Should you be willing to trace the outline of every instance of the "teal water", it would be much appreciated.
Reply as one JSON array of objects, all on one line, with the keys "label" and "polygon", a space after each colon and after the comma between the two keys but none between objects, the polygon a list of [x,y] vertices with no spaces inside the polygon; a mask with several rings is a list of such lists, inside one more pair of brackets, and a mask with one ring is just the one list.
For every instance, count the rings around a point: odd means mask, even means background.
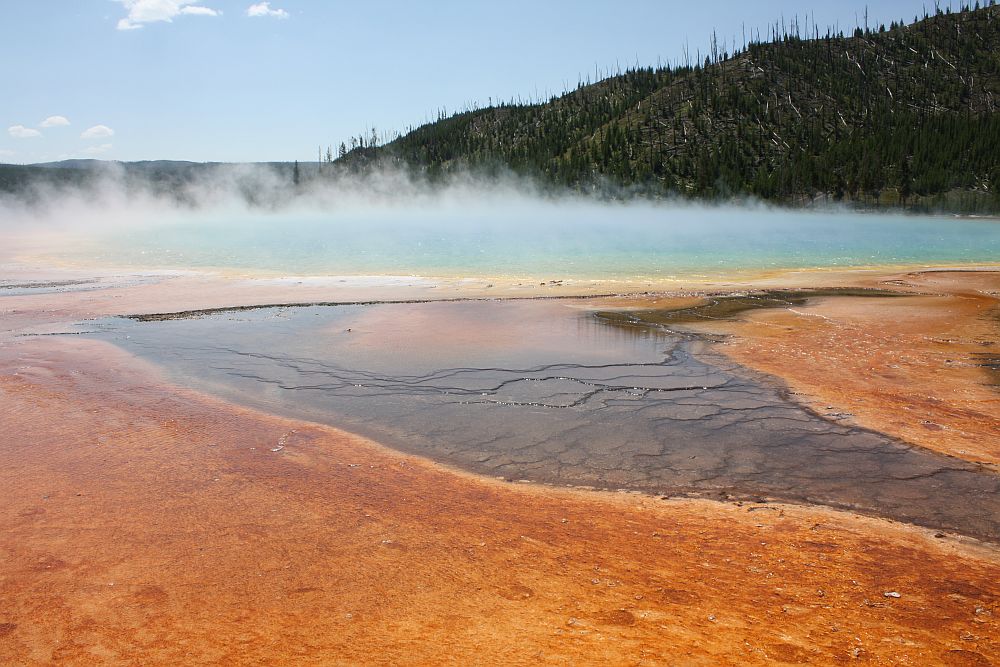
[{"label": "teal water", "polygon": [[345,209],[238,213],[172,212],[85,242],[63,257],[137,268],[216,268],[291,275],[370,275],[493,276],[574,279],[628,279],[709,276],[787,268],[825,268],[894,265],[982,264],[1000,262],[1000,221],[830,212],[777,211],[760,209],[671,207],[648,204],[600,204],[588,202],[501,201],[494,199],[480,203],[415,206],[388,205]]}]

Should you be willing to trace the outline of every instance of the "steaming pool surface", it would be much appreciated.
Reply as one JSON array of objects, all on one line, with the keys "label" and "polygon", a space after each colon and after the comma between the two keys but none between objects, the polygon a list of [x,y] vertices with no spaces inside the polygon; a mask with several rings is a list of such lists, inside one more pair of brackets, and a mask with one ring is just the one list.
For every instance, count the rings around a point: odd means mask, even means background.
[{"label": "steaming pool surface", "polygon": [[502,276],[547,279],[626,279],[721,276],[789,268],[816,268],[989,263],[1000,259],[1000,224],[993,220],[654,205],[488,198],[482,201],[334,207],[327,210],[228,213],[207,211],[139,212],[113,231],[75,236],[72,245],[52,252],[61,261],[128,268],[231,269],[248,273],[306,275]]}]

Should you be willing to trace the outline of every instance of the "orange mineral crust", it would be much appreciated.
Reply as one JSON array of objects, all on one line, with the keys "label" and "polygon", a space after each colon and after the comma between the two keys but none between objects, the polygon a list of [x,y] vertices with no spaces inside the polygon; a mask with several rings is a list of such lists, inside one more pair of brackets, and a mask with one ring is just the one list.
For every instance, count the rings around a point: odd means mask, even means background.
[{"label": "orange mineral crust", "polygon": [[882,282],[881,286],[922,295],[903,298],[823,298],[801,307],[755,311],[743,314],[739,322],[713,323],[704,327],[736,335],[719,348],[736,361],[782,378],[820,413],[835,415],[924,447],[972,461],[1000,465],[1000,376],[987,366],[1000,363],[1000,272],[931,271],[904,275]]},{"label": "orange mineral crust", "polygon": [[0,655],[4,664],[701,664],[842,663],[987,665],[1000,659],[1000,555],[995,547],[933,535],[923,530],[821,509],[763,504],[728,504],[515,485],[458,474],[331,428],[259,414],[166,384],[156,371],[106,343],[70,338],[38,338],[0,347],[0,489]]}]

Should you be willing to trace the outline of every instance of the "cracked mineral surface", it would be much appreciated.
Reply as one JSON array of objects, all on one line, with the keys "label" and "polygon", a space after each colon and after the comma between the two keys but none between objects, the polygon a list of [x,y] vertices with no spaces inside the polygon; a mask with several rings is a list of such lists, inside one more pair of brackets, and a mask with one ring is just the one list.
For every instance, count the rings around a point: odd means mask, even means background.
[{"label": "cracked mineral surface", "polygon": [[342,427],[400,449],[474,472],[516,480],[634,490],[658,494],[773,499],[828,505],[1000,542],[1000,477],[990,468],[920,449],[837,418],[822,417],[792,400],[781,383],[720,357],[700,337],[642,328],[613,328],[588,312],[548,301],[393,304],[365,306],[272,308],[158,322],[101,320],[99,336],[165,366],[182,381],[255,407]]}]

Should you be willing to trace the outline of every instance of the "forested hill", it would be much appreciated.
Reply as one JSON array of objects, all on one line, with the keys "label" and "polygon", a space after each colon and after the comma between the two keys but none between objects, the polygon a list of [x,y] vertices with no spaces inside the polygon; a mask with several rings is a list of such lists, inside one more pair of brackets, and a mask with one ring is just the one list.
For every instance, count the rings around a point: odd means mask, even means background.
[{"label": "forested hill", "polygon": [[1000,5],[973,9],[929,16],[914,23],[855,30],[851,35],[822,34],[813,28],[808,39],[800,25],[766,42],[750,43],[735,54],[717,53],[696,65],[673,68],[637,68],[539,104],[505,104],[462,113],[425,125],[384,145],[362,138],[336,162],[356,170],[372,164],[402,163],[434,174],[468,168],[508,168],[582,190],[607,182],[659,192],[706,198],[748,195],[768,200],[801,203],[819,198],[864,203],[975,211],[1000,210]]}]

